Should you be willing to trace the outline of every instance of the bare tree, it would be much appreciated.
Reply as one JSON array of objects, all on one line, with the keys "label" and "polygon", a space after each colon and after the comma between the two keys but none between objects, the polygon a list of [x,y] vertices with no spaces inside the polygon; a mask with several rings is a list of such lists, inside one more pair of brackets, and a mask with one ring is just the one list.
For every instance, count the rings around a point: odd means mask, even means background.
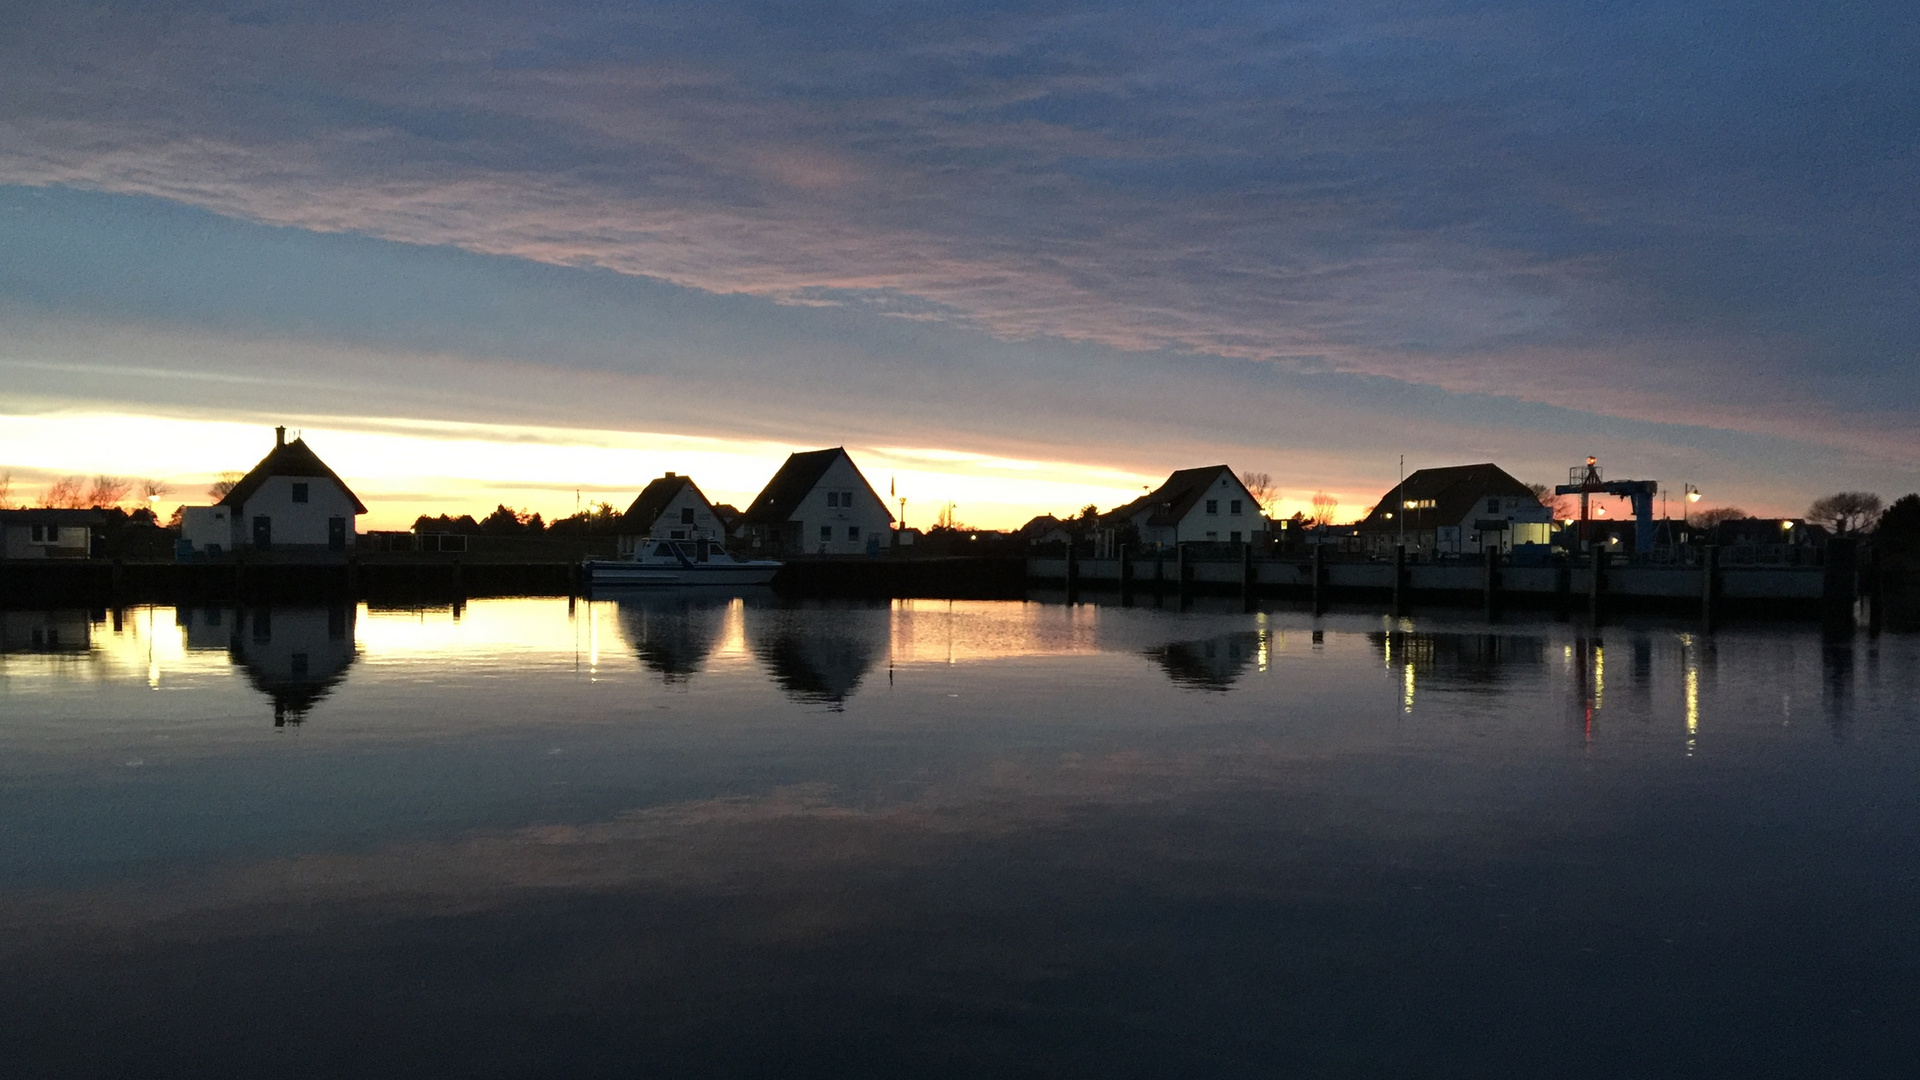
[{"label": "bare tree", "polygon": [[1708,509],[1700,512],[1693,518],[1702,528],[1711,529],[1725,522],[1737,520],[1743,520],[1751,516],[1742,509],[1731,507],[1721,507]]},{"label": "bare tree", "polygon": [[88,505],[86,498],[86,479],[81,476],[70,476],[58,480],[51,484],[43,494],[43,505],[50,508],[69,509],[83,509]]},{"label": "bare tree", "polygon": [[210,486],[207,491],[208,498],[216,503],[224,499],[237,485],[244,475],[238,472],[223,472]]},{"label": "bare tree", "polygon": [[1861,530],[1869,529],[1878,518],[1883,505],[1879,495],[1866,492],[1841,492],[1814,501],[1807,512],[1808,519],[1831,527],[1836,534],[1844,535]]},{"label": "bare tree", "polygon": [[133,481],[102,474],[93,478],[90,489],[86,497],[86,505],[95,508],[112,508],[124,500],[133,487]]},{"label": "bare tree", "polygon": [[1339,505],[1338,499],[1322,490],[1313,494],[1311,501],[1312,512],[1310,520],[1316,525],[1325,526],[1333,524]]},{"label": "bare tree", "polygon": [[172,489],[165,481],[149,478],[144,478],[138,481],[138,490],[143,502],[150,504],[169,494]]},{"label": "bare tree", "polygon": [[1241,473],[1239,479],[1253,498],[1263,515],[1267,513],[1278,493],[1269,473],[1249,470]]},{"label": "bare tree", "polygon": [[956,504],[952,502],[946,502],[941,508],[936,520],[936,528],[957,530],[966,528],[958,520],[955,512]]},{"label": "bare tree", "polygon": [[0,509],[13,509],[12,492],[13,477],[10,471],[0,472]]},{"label": "bare tree", "polygon": [[1526,485],[1540,505],[1548,509],[1556,520],[1563,519],[1571,516],[1567,503],[1556,493],[1552,485],[1537,483]]}]

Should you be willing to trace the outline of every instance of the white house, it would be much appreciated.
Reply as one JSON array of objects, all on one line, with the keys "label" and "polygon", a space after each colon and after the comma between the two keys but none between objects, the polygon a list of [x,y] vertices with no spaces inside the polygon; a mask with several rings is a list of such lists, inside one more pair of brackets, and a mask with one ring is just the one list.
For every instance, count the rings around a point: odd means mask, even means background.
[{"label": "white house", "polygon": [[893,517],[842,447],[792,454],[741,516],[734,533],[748,541],[751,546],[766,554],[878,554],[888,543]]},{"label": "white house", "polygon": [[681,540],[700,539],[724,540],[728,533],[726,523],[690,477],[669,472],[647,484],[616,525],[620,554],[629,555],[648,538]]},{"label": "white house", "polygon": [[1553,528],[1552,512],[1529,487],[1492,463],[1416,470],[1381,499],[1358,527],[1366,550],[1379,553],[1404,542],[1408,550],[1444,554],[1478,553],[1491,547],[1510,552],[1516,544],[1548,544]]},{"label": "white house", "polygon": [[1269,526],[1257,501],[1227,465],[1178,470],[1157,490],[1103,515],[1103,522],[1110,528],[1131,524],[1136,530],[1144,547],[1169,547],[1188,542],[1251,542],[1263,538]]},{"label": "white house", "polygon": [[105,523],[107,515],[101,510],[39,509],[0,510],[0,557],[8,560],[85,559],[90,556],[94,531]]},{"label": "white house", "polygon": [[354,518],[368,510],[329,467],[299,437],[288,443],[285,427],[277,427],[275,447],[213,508],[190,507],[182,509],[183,538],[193,543],[196,550],[208,551],[216,541],[224,512],[226,550],[296,548],[345,552],[355,544]]}]

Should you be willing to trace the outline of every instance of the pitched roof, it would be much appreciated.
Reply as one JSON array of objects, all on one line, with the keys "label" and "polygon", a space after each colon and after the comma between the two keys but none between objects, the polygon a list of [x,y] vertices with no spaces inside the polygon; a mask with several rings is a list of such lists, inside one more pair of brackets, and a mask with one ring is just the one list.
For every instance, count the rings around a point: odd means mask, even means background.
[{"label": "pitched roof", "polygon": [[618,524],[619,532],[627,534],[647,534],[670,503],[685,489],[690,487],[703,504],[708,502],[689,476],[669,473],[650,482],[621,517]]},{"label": "pitched roof", "polygon": [[1404,482],[1384,495],[1360,524],[1369,531],[1399,527],[1393,520],[1385,516],[1406,501],[1434,500],[1434,507],[1406,511],[1406,524],[1416,527],[1457,524],[1473,514],[1479,500],[1491,496],[1535,499],[1532,490],[1493,463],[1476,464],[1417,470],[1406,477]]},{"label": "pitched roof", "polygon": [[1175,471],[1161,487],[1142,497],[1109,512],[1105,517],[1118,517],[1130,520],[1150,509],[1151,515],[1144,524],[1154,527],[1168,527],[1176,525],[1211,488],[1216,477],[1223,472],[1232,473],[1226,464]]},{"label": "pitched roof", "polygon": [[729,528],[736,523],[741,514],[737,507],[728,503],[712,504],[711,508],[716,518],[720,521],[722,525]]},{"label": "pitched roof", "polygon": [[240,508],[271,477],[311,477],[328,479],[337,485],[354,504],[356,513],[363,514],[368,512],[365,506],[333,471],[299,438],[277,445],[216,504]]},{"label": "pitched roof", "polygon": [[[820,482],[829,468],[839,459],[847,456],[844,446],[814,451],[793,453],[739,518],[738,524],[753,525],[777,524],[790,520],[801,502]],[[878,502],[880,498],[867,486],[867,493]],[[855,471],[865,487],[865,479],[855,466]]]},{"label": "pitched roof", "polygon": [[77,526],[103,524],[108,520],[108,511],[102,509],[26,508],[0,510],[0,521],[23,525],[42,524]]}]

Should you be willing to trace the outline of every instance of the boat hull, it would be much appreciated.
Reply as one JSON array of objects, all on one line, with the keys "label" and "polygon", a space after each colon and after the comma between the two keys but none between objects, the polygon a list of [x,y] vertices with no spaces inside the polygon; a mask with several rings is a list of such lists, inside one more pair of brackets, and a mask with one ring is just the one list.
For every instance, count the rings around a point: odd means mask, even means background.
[{"label": "boat hull", "polygon": [[763,585],[769,583],[781,568],[779,563],[696,563],[690,566],[647,565],[635,562],[594,560],[584,563],[588,583],[595,585],[664,586],[730,586]]}]

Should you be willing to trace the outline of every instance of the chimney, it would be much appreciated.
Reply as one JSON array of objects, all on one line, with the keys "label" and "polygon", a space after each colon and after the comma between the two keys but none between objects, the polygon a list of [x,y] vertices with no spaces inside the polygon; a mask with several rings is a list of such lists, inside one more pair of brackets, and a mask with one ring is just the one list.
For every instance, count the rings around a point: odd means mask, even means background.
[{"label": "chimney", "polygon": [[286,426],[278,426],[275,428],[276,436],[276,446],[284,446],[285,442]]},{"label": "chimney", "polygon": [[673,471],[669,471],[664,474],[664,478],[669,479],[676,478],[677,474]]}]

